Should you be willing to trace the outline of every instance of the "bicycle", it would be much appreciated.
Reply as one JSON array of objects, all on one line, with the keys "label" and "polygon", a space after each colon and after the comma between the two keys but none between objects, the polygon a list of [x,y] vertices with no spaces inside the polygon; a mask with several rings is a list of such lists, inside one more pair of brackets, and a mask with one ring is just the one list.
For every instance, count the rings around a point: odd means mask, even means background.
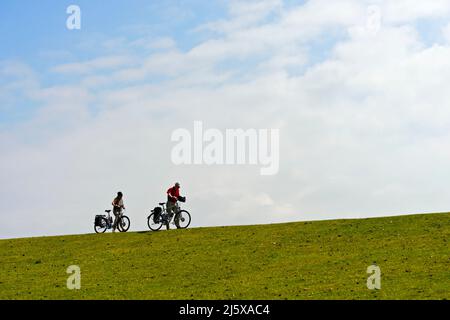
[{"label": "bicycle", "polygon": [[[95,218],[94,225],[94,229],[96,233],[103,233],[107,231],[105,230],[112,229],[113,227],[113,220],[110,214],[112,210],[105,210],[108,216],[104,215],[96,215]],[[121,232],[126,232],[129,230],[130,226],[130,219],[126,216],[121,213],[117,222],[117,229]]]},{"label": "bicycle", "polygon": [[190,225],[191,221],[191,216],[189,212],[181,209],[177,202],[174,214],[169,215],[165,207],[166,203],[163,202],[158,204],[161,207],[155,207],[151,212],[147,219],[147,223],[150,230],[155,231],[159,231],[164,224],[167,230],[171,229],[169,225],[173,217],[173,221],[177,229],[186,229]]}]

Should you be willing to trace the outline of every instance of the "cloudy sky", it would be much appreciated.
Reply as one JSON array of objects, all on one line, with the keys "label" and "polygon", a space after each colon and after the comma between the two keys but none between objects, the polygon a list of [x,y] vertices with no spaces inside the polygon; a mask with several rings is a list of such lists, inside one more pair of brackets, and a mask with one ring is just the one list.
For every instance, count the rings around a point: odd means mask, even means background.
[{"label": "cloudy sky", "polygon": [[[123,191],[133,230],[145,230],[149,209],[165,199],[165,190],[178,180],[189,201],[184,205],[192,214],[194,227],[393,215],[413,213],[449,211],[450,201],[450,0],[343,0],[141,1],[43,1],[5,0],[0,3],[0,238],[93,232],[93,217],[109,206],[116,192]],[[174,165],[171,159],[171,135],[178,127],[192,130],[195,120],[202,121],[205,128],[230,129],[236,128],[280,129],[280,167],[277,175],[260,176],[260,167],[253,165]],[[66,9],[71,3],[81,7],[81,30],[68,30]]]}]

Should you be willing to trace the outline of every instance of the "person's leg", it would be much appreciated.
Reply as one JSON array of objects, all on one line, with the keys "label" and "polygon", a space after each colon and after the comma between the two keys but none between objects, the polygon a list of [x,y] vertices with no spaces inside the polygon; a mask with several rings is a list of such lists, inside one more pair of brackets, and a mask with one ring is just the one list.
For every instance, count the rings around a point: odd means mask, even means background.
[{"label": "person's leg", "polygon": [[115,217],[113,224],[112,232],[115,232],[116,230],[120,215],[120,209],[118,209],[114,208],[113,213]]},{"label": "person's leg", "polygon": [[179,228],[178,219],[179,221],[179,216],[177,214],[179,211],[180,210],[178,205],[179,204],[175,203],[173,209],[172,208],[173,212],[173,217],[174,215],[173,224],[178,228]]},{"label": "person's leg", "polygon": [[175,211],[175,203],[168,201],[166,205],[166,211],[168,215],[168,220],[166,224],[166,228],[169,229],[169,223],[172,218]]},{"label": "person's leg", "polygon": [[173,211],[174,206],[174,203],[173,203],[169,201],[166,204],[166,210],[169,217],[170,217],[173,215],[174,209]]},{"label": "person's leg", "polygon": [[177,208],[174,210],[175,214],[173,223],[177,228],[177,229],[181,228],[179,226],[179,218],[180,218],[178,214],[177,216],[178,208]]}]

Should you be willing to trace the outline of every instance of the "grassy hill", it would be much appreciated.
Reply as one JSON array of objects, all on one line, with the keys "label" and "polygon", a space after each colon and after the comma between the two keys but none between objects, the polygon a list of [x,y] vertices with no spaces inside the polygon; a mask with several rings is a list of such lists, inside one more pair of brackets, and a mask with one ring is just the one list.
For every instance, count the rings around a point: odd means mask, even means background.
[{"label": "grassy hill", "polygon": [[[121,234],[86,235],[0,240],[0,299],[239,299],[450,299],[450,213],[354,220],[343,220],[251,226],[207,228],[153,232],[144,232]],[[374,263],[381,267],[381,290],[368,290],[366,286],[368,266]],[[81,269],[81,290],[68,290],[66,286],[68,265],[79,265]]]}]

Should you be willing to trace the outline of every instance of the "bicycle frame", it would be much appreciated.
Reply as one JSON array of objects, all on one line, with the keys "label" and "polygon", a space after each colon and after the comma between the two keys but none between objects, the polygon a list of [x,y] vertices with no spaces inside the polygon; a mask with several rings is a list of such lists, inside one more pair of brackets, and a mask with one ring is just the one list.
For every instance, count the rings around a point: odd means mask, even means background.
[{"label": "bicycle frame", "polygon": [[173,215],[171,216],[169,220],[167,220],[167,219],[169,215],[166,208],[166,204],[165,203],[161,204],[162,210],[161,214],[160,215],[160,220],[161,218],[163,223],[164,222],[170,223],[175,216],[181,209],[178,203],[179,202],[175,203],[175,211]]},{"label": "bicycle frame", "polygon": [[[114,219],[112,217],[110,213],[111,212],[107,212],[107,219],[106,217],[107,223],[107,228],[108,230],[113,228],[115,216]],[[124,209],[122,209],[120,213],[120,219],[124,214]],[[120,221],[119,219],[118,224]]]},{"label": "bicycle frame", "polygon": [[107,223],[106,227],[107,229],[108,230],[112,228],[112,218],[109,212],[108,211],[106,219]]}]

